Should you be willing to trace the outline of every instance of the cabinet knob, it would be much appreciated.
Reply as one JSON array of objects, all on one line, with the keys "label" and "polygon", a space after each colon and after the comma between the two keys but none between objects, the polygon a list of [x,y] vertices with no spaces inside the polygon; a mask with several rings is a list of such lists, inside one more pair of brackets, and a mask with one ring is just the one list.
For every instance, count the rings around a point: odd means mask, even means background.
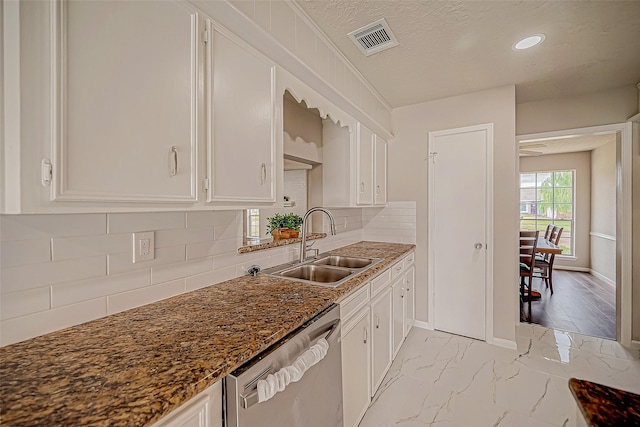
[{"label": "cabinet knob", "polygon": [[376,188],[376,194],[379,195],[381,190],[381,189],[379,185],[377,185]]},{"label": "cabinet knob", "polygon": [[379,329],[379,314],[376,314],[376,329]]},{"label": "cabinet knob", "polygon": [[366,344],[368,340],[368,331],[366,327],[364,329],[364,341],[362,341]]}]

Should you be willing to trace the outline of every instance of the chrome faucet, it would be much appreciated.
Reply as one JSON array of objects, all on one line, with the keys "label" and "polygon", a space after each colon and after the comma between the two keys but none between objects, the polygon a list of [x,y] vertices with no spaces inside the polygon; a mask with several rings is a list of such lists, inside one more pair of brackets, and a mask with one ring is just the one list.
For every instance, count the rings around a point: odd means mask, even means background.
[{"label": "chrome faucet", "polygon": [[299,262],[303,262],[305,260],[307,247],[306,242],[306,222],[309,215],[314,212],[319,211],[325,213],[329,217],[331,234],[334,235],[336,234],[336,229],[334,219],[331,213],[327,209],[320,207],[313,207],[307,211],[303,217],[302,226],[302,231]]}]

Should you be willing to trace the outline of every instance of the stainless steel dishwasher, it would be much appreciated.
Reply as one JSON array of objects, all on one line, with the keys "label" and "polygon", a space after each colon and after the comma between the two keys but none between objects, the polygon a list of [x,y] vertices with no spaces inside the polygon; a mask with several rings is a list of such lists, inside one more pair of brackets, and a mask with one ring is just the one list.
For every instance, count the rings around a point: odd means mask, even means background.
[{"label": "stainless steel dishwasher", "polygon": [[[339,306],[334,304],[321,313],[253,359],[227,376],[224,383],[226,406],[226,426],[231,427],[296,427],[327,427],[343,425],[341,356]],[[324,357],[306,370],[298,381],[289,383],[284,390],[278,392],[266,401],[259,402],[258,393],[258,382],[279,371],[290,366],[312,350],[312,346],[318,347],[323,337],[329,345]]]}]

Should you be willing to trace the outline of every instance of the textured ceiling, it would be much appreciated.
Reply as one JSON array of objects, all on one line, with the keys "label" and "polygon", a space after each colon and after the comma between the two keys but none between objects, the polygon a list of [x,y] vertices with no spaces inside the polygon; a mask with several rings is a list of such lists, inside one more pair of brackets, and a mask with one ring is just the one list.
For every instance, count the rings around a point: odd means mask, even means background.
[{"label": "textured ceiling", "polygon": [[[295,0],[364,76],[393,107],[402,106],[515,83],[518,103],[550,98],[569,96],[640,82],[640,1],[443,1]],[[346,34],[381,18],[385,18],[400,42],[399,46],[368,57],[364,56]],[[534,33],[545,33],[545,43],[525,51],[514,51],[511,46],[522,37]]]}]

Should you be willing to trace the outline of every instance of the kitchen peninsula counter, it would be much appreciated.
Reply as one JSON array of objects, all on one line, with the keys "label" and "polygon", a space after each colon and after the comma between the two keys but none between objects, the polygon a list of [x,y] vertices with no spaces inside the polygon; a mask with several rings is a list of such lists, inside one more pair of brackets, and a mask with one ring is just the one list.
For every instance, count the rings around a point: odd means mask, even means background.
[{"label": "kitchen peninsula counter", "polygon": [[241,277],[76,326],[0,348],[0,421],[3,426],[74,425],[144,426],[152,424],[297,328],[309,319],[371,279],[413,249],[415,245],[372,242],[361,242],[331,251],[335,254],[378,258],[382,261],[335,289],[262,275]]}]

